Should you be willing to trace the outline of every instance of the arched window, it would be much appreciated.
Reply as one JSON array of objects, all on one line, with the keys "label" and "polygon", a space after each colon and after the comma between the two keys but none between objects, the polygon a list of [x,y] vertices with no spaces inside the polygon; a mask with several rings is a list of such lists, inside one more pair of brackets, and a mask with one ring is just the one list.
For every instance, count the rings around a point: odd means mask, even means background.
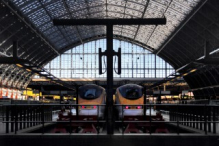
[{"label": "arched window", "polygon": [[[106,39],[102,39],[93,41],[80,45],[69,50],[64,53],[48,63],[45,68],[58,78],[106,78],[106,73],[99,75],[99,70],[98,49],[102,47],[102,52],[106,50]],[[118,48],[121,47],[122,53],[122,71],[121,75],[116,74],[115,71],[117,71],[117,61],[118,61],[117,57],[114,57],[114,78],[164,78],[175,70],[171,66],[162,59],[149,51],[141,47],[128,42],[117,40],[113,40],[113,45],[114,43],[113,49],[118,52]],[[102,56],[102,61],[103,73],[106,69],[106,64],[107,66],[106,58]]]}]

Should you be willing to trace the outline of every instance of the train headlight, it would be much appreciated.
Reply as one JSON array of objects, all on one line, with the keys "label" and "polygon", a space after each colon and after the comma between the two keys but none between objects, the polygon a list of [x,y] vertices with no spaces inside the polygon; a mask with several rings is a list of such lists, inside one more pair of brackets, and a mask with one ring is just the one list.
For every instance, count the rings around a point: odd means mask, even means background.
[{"label": "train headlight", "polygon": [[141,109],[143,107],[141,106],[137,106],[137,109]]}]

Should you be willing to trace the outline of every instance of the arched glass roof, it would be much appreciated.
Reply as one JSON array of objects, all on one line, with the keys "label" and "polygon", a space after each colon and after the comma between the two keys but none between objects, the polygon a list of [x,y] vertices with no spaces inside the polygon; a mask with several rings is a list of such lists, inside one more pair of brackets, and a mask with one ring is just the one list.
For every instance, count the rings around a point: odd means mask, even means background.
[{"label": "arched glass roof", "polygon": [[[58,55],[72,48],[93,40],[97,40],[106,36],[106,32],[105,27],[95,26],[81,26],[73,27],[53,26],[52,19],[57,18],[75,18],[73,19],[87,18],[160,18],[165,16],[167,20],[167,25],[159,26],[114,26],[114,39],[123,40],[132,43],[159,54],[159,56],[172,65],[176,70],[196,60],[204,55],[204,51],[206,40],[210,43],[209,51],[212,52],[216,51],[219,45],[219,38],[218,34],[219,26],[218,17],[219,13],[218,8],[219,0],[1,0],[0,5],[0,56],[12,57],[12,41],[18,40],[18,56],[22,59],[27,59],[38,66],[42,67]],[[211,87],[218,84],[218,66],[208,65],[201,73],[194,73],[195,79],[189,75],[184,79],[202,96],[205,91],[218,95],[218,87],[214,89]],[[33,74],[14,65],[0,64],[2,70],[0,78],[3,85],[11,87],[23,88],[28,84]],[[202,66],[202,64],[195,64],[191,67],[197,67]],[[213,56],[218,57],[215,53]]]},{"label": "arched glass roof", "polygon": [[30,21],[39,32],[59,51],[67,50],[71,46],[79,42],[83,43],[84,40],[90,39],[106,35],[106,30],[104,26],[54,26],[52,22],[53,18],[60,19],[66,19],[93,18],[159,18],[166,17],[167,21],[167,25],[159,26],[154,25],[150,26],[142,26],[138,25],[128,26],[114,26],[114,32],[113,30],[114,37],[117,36],[117,38],[122,37],[135,41],[152,51],[157,50],[168,37],[185,18],[197,5],[201,0],[73,0],[9,0],[22,14],[26,18]]},{"label": "arched glass roof", "polygon": [[[106,73],[99,75],[99,68],[98,49],[101,47],[102,51],[106,50],[106,39],[101,39],[99,40],[93,41],[73,48],[65,52],[61,55],[57,57],[46,65],[45,68],[54,75],[59,78],[93,78],[91,79],[98,78],[106,78]],[[113,48],[117,51],[120,47],[122,51],[121,60],[122,71],[121,75],[116,74],[118,61],[117,57],[114,57],[114,78],[136,78],[134,79],[141,78],[164,78],[175,70],[172,67],[162,59],[154,54],[143,48],[133,44],[124,41],[114,40],[114,44]],[[107,71],[106,70],[106,58],[102,58],[102,64],[103,72]]]}]

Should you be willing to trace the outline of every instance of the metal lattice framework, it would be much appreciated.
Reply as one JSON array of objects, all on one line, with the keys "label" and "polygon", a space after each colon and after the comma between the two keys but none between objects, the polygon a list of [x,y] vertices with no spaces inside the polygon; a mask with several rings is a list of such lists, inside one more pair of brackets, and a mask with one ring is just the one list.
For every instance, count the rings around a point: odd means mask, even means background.
[{"label": "metal lattice framework", "polygon": [[[203,49],[205,41],[209,41],[212,47],[211,52],[215,51],[219,46],[219,26],[218,17],[219,13],[218,9],[219,5],[219,0],[127,0],[77,0],[73,1],[69,0],[0,0],[0,56],[9,57],[12,55],[12,44],[13,40],[19,41],[18,54],[20,58],[28,60],[40,66],[43,66],[53,59],[67,50],[82,44],[93,40],[97,40],[106,36],[106,28],[102,26],[55,26],[51,23],[53,18],[60,19],[100,18],[104,19],[111,18],[161,18],[166,17],[167,21],[167,25],[161,26],[114,26],[114,38],[121,40],[127,41],[140,46],[156,54],[162,58],[176,69],[197,59],[203,56],[204,52]],[[23,88],[28,84],[33,75],[25,70],[20,69],[15,65],[1,65],[1,83],[5,86],[12,86],[16,88]],[[207,65],[204,72],[202,71],[186,76],[185,79],[192,88],[210,87],[219,83],[218,79],[214,76],[218,76],[218,66]],[[204,91],[195,90],[200,96],[203,92],[206,94],[218,95],[218,88],[212,88]],[[217,52],[213,56],[218,57]],[[203,73],[206,77],[202,77]]]},{"label": "metal lattice framework", "polygon": [[167,25],[163,26],[114,26],[114,35],[121,36],[125,36],[130,39],[144,44],[151,47],[145,47],[153,50],[159,49],[161,45],[167,38],[184,19],[199,2],[199,0],[189,0],[191,1],[183,0],[140,0],[136,1],[124,0],[81,0],[79,1],[57,0],[48,1],[42,0],[24,1],[14,0],[9,1],[20,11],[22,15],[29,20],[40,33],[44,35],[55,48],[59,51],[63,49],[67,49],[71,45],[77,42],[83,42],[84,39],[92,38],[98,36],[106,34],[105,26],[82,26],[58,27],[53,25],[52,19],[66,19],[77,18],[75,19],[84,18],[160,18],[167,17]]}]

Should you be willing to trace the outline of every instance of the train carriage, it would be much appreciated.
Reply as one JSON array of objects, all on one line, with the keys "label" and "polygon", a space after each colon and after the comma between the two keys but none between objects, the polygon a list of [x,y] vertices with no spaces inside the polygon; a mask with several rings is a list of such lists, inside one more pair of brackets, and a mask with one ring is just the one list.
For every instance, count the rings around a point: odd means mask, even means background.
[{"label": "train carriage", "polygon": [[105,104],[106,97],[106,93],[104,88],[100,86],[93,84],[89,84],[87,85],[81,86],[79,89],[78,101],[79,107],[79,115],[90,115],[94,116],[98,115],[99,118],[103,118],[104,116],[104,114],[105,106],[101,104]]},{"label": "train carriage", "polygon": [[143,115],[143,108],[144,100],[143,87],[135,84],[126,84],[128,85],[119,86],[121,87],[117,88],[115,95],[116,96],[115,103],[118,105],[124,105],[122,106],[117,106],[117,109],[119,113],[119,117],[122,118],[122,116],[130,116],[134,115],[135,116],[139,115]]}]

